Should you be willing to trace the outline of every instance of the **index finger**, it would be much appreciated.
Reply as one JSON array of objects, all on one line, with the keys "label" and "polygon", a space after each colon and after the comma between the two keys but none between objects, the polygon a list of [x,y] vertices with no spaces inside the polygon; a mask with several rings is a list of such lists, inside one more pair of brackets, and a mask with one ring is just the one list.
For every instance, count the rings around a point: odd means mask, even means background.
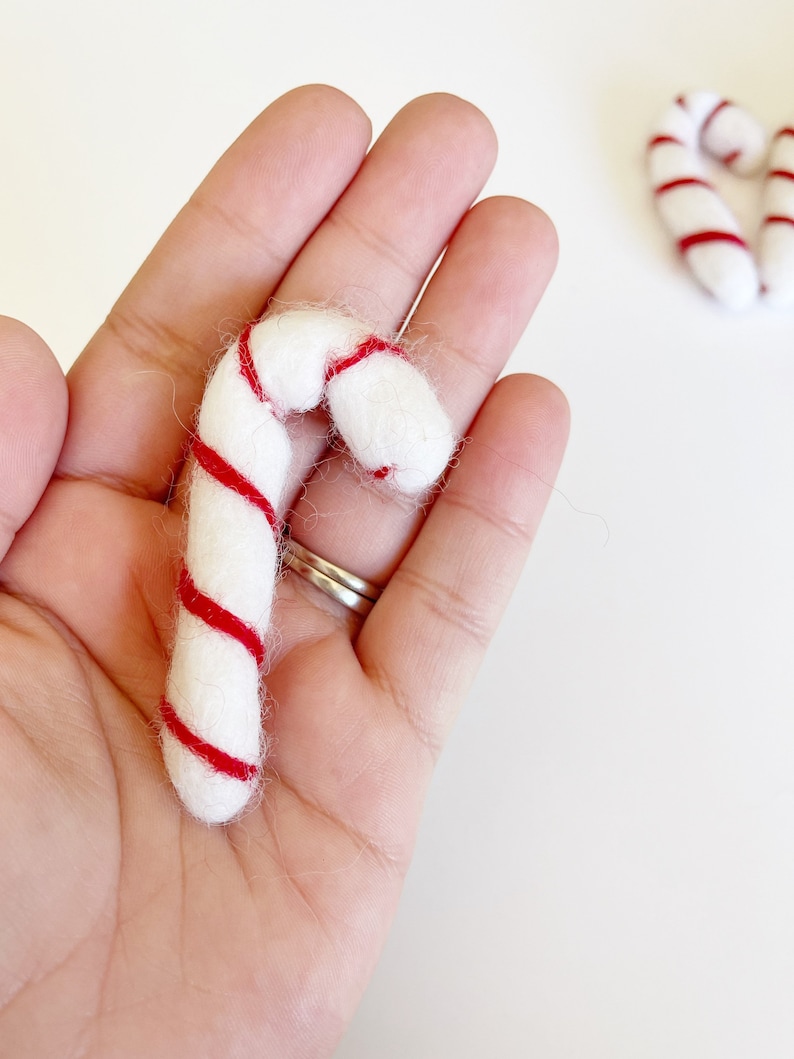
[{"label": "index finger", "polygon": [[57,470],[63,476],[97,478],[137,495],[164,500],[180,461],[193,410],[200,399],[207,365],[223,344],[222,327],[235,334],[245,322],[258,316],[294,257],[351,180],[365,156],[371,134],[370,122],[355,102],[342,93],[325,86],[306,86],[281,97],[261,114],[223,156],[162,237],[69,374],[70,426]]}]

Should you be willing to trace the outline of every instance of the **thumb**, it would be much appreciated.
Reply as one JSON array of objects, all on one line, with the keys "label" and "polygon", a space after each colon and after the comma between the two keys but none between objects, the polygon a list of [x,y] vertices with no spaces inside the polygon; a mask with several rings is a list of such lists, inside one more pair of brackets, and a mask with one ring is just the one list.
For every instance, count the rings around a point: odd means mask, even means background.
[{"label": "thumb", "polygon": [[0,315],[0,561],[5,556],[17,532],[33,512],[50,479],[62,446],[66,430],[68,403],[66,382],[62,371],[52,352],[37,334],[16,320]]}]

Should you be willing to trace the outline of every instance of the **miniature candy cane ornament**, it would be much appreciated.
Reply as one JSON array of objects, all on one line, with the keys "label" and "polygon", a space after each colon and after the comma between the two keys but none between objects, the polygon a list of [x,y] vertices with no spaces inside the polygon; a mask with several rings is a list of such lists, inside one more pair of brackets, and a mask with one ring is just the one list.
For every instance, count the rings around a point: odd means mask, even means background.
[{"label": "miniature candy cane ornament", "polygon": [[177,591],[178,609],[174,644],[166,691],[160,706],[162,748],[167,770],[187,810],[206,824],[230,822],[243,810],[259,788],[265,748],[261,725],[261,672],[264,666],[280,557],[282,508],[291,460],[291,444],[285,424],[286,416],[315,408],[325,396],[331,417],[354,458],[363,468],[409,497],[420,497],[430,489],[446,467],[456,443],[450,422],[424,377],[409,363],[401,346],[368,331],[364,324],[340,312],[309,308],[275,314],[247,327],[219,362],[207,385],[194,438],[186,549]]},{"label": "miniature candy cane ornament", "polygon": [[711,92],[694,92],[680,97],[664,114],[649,144],[649,170],[660,214],[695,277],[721,303],[733,309],[744,309],[758,296],[759,280],[753,256],[742,235],[737,220],[707,177],[702,158],[703,151],[740,176],[750,175],[761,164],[766,148],[766,138],[763,128],[749,113]]},{"label": "miniature candy cane ornament", "polygon": [[759,266],[764,299],[775,308],[786,308],[794,304],[794,127],[784,127],[773,137],[763,195],[763,217],[758,244]]}]

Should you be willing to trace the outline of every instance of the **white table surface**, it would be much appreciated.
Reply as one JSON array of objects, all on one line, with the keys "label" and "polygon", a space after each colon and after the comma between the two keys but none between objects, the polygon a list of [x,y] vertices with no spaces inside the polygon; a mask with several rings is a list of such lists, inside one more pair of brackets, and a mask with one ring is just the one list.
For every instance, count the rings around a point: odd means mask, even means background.
[{"label": "white table surface", "polygon": [[[696,289],[672,253],[652,211],[643,168],[645,138],[658,112],[684,88],[713,88],[749,106],[772,126],[794,118],[794,6],[787,0],[678,0],[652,5],[626,0],[471,5],[409,0],[396,9],[365,3],[144,0],[122,5],[103,0],[5,0],[0,36],[0,248],[0,310],[36,327],[68,365],[157,237],[219,153],[267,102],[296,84],[323,80],[349,92],[369,111],[378,130],[408,98],[437,88],[466,96],[490,115],[501,141],[500,161],[487,191],[531,197],[553,216],[561,239],[560,269],[510,367],[547,374],[566,390],[574,413],[569,452],[532,558],[437,773],[393,935],[337,1059],[789,1059],[794,1053],[794,413],[794,316],[759,306],[738,317],[724,312]],[[737,192],[752,216],[755,190]]]}]

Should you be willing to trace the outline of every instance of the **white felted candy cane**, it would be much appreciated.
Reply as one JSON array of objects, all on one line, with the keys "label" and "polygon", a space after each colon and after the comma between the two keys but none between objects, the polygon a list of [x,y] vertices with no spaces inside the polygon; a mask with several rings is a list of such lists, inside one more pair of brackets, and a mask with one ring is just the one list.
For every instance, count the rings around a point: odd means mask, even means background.
[{"label": "white felted candy cane", "polygon": [[763,197],[763,217],[758,245],[758,251],[762,289],[766,302],[776,307],[785,308],[794,304],[794,127],[784,127],[774,136],[770,152]]},{"label": "white felted candy cane", "polygon": [[759,280],[753,256],[742,236],[737,220],[707,177],[702,157],[703,151],[740,176],[750,175],[762,162],[766,148],[766,136],[762,126],[748,113],[711,92],[694,92],[680,97],[663,115],[649,144],[649,170],[660,214],[696,279],[720,302],[733,309],[745,308],[758,296]]},{"label": "white felted candy cane", "polygon": [[372,333],[360,322],[337,311],[298,309],[267,317],[247,328],[221,359],[207,385],[193,444],[186,551],[179,583],[176,634],[166,691],[160,707],[163,755],[171,779],[188,811],[206,823],[225,823],[239,814],[258,789],[265,750],[261,725],[261,684],[280,556],[280,513],[291,463],[291,447],[285,417],[316,407],[325,395],[333,422],[359,465],[409,497],[419,497],[431,488],[447,465],[455,444],[450,422],[424,377],[407,361],[403,347]]}]

